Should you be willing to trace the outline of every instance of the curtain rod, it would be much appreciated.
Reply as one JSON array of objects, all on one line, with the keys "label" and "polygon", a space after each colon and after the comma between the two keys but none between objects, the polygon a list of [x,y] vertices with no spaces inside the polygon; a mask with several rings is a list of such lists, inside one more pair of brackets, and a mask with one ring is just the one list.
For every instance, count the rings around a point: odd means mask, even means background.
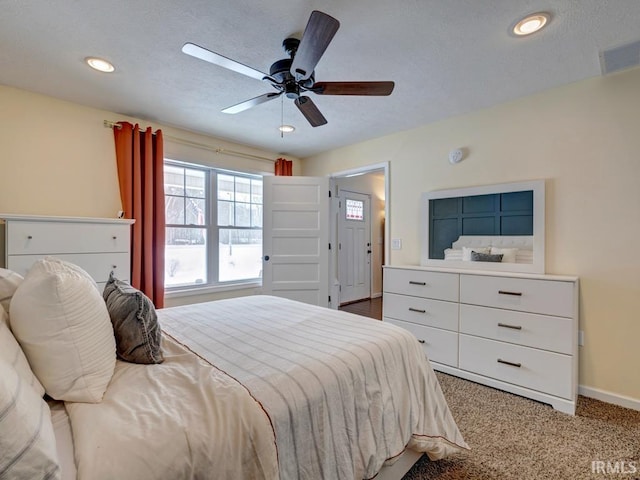
[{"label": "curtain rod", "polygon": [[[163,134],[164,138],[180,144],[209,150],[219,154],[226,154],[232,156],[257,160],[272,163],[273,163],[277,160],[261,156],[246,153],[209,145],[172,136]],[[106,128],[121,128],[118,122],[108,121],[110,120],[104,120],[102,125]]]}]

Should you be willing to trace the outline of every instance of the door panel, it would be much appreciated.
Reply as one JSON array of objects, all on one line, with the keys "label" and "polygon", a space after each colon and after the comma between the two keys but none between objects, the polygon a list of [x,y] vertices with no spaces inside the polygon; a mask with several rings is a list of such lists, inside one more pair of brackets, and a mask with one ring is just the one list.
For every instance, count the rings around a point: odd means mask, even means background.
[{"label": "door panel", "polygon": [[340,298],[340,303],[346,303],[370,297],[371,269],[370,265],[371,255],[371,238],[370,199],[369,195],[347,191],[340,191],[339,223],[339,279],[341,291]]},{"label": "door panel", "polygon": [[263,273],[263,293],[292,299],[321,306],[328,306],[328,245],[329,187],[327,178],[274,176],[264,178]]}]

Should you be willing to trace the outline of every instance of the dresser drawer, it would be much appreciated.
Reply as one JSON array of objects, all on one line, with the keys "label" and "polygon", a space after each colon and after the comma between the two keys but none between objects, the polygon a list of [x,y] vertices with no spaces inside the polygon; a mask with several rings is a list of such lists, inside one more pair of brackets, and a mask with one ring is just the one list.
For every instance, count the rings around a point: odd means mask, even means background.
[{"label": "dresser drawer", "polygon": [[406,329],[416,336],[422,345],[428,358],[432,361],[455,367],[457,367],[458,361],[458,337],[457,333],[407,322],[385,317],[384,321],[388,322]]},{"label": "dresser drawer", "polygon": [[[55,258],[67,261],[76,265],[84,270],[98,283],[107,281],[112,270],[115,272],[116,277],[122,280],[128,281],[130,276],[129,254],[125,252],[123,253],[79,254],[69,254],[55,255]],[[28,270],[35,261],[45,257],[45,255],[9,255],[7,263],[7,268],[25,276]]]},{"label": "dresser drawer", "polygon": [[469,275],[461,274],[460,279],[460,302],[462,303],[557,316],[572,317],[574,313],[574,284],[571,282],[503,277]]},{"label": "dresser drawer", "polygon": [[82,253],[113,252],[129,252],[130,226],[117,224],[96,224],[69,222],[49,222],[9,221],[6,226],[7,242],[7,255],[16,255]]},{"label": "dresser drawer", "polygon": [[462,304],[460,308],[460,332],[468,334],[511,343],[567,354],[573,353],[573,321],[569,318],[548,316]]},{"label": "dresser drawer", "polygon": [[459,297],[459,283],[458,274],[426,271],[407,269],[385,268],[384,273],[384,291],[394,293],[457,302]]},{"label": "dresser drawer", "polygon": [[555,353],[461,334],[459,341],[460,354],[459,359],[461,369],[534,390],[572,400],[574,389],[572,383],[572,356]]},{"label": "dresser drawer", "polygon": [[440,328],[448,330],[457,331],[458,327],[458,304],[444,301],[428,299],[417,297],[389,293],[385,293],[383,302],[384,316],[413,323]]}]

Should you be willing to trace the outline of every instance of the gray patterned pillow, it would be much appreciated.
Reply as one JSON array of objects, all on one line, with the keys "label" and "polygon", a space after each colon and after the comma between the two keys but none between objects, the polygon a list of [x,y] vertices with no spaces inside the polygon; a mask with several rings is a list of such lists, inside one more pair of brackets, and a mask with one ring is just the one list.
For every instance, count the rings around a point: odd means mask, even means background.
[{"label": "gray patterned pillow", "polygon": [[493,254],[483,253],[472,251],[471,254],[471,261],[492,262],[502,262],[503,254]]},{"label": "gray patterned pillow", "polygon": [[157,318],[155,307],[150,299],[144,294],[127,283],[115,278],[112,273],[104,289],[103,295],[113,326],[116,343],[116,350],[119,358],[132,363],[145,364],[154,364],[163,362],[161,346],[161,330]]}]

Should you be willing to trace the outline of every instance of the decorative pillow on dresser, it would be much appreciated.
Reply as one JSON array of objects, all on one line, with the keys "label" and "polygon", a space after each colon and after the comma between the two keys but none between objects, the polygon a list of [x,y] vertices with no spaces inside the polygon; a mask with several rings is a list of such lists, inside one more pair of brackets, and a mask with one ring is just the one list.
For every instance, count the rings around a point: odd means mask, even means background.
[{"label": "decorative pillow on dresser", "polygon": [[502,262],[509,263],[516,263],[516,255],[519,249],[515,248],[503,248],[491,247],[491,254],[495,255],[502,254],[503,256]]},{"label": "decorative pillow on dresser", "polygon": [[489,247],[483,247],[477,246],[479,247],[462,247],[462,260],[465,261],[471,261],[471,256],[472,252],[487,254],[491,253],[491,248]]},{"label": "decorative pillow on dresser", "polygon": [[163,356],[161,348],[161,331],[158,321],[155,307],[150,299],[143,293],[127,283],[116,278],[111,274],[110,278],[105,287],[103,295],[113,326],[118,357],[129,362],[143,364],[154,364],[163,362]]},{"label": "decorative pillow on dresser", "polygon": [[100,402],[114,371],[116,359],[115,342],[108,311],[94,282],[88,274],[75,265],[53,258],[45,258],[35,262],[16,291],[11,302],[10,318],[12,331],[19,342],[35,374],[45,388],[47,394],[57,400],[94,403]]},{"label": "decorative pillow on dresser", "polygon": [[48,404],[32,389],[25,385],[20,374],[8,363],[0,357],[0,479],[42,479],[53,480],[61,478],[55,437]]},{"label": "decorative pillow on dresser", "polygon": [[445,260],[449,260],[462,261],[463,259],[463,253],[462,249],[456,249],[448,248],[444,250],[444,258]]},{"label": "decorative pillow on dresser", "polygon": [[490,262],[502,262],[503,256],[502,254],[498,254],[480,253],[475,251],[471,251],[471,261]]}]

